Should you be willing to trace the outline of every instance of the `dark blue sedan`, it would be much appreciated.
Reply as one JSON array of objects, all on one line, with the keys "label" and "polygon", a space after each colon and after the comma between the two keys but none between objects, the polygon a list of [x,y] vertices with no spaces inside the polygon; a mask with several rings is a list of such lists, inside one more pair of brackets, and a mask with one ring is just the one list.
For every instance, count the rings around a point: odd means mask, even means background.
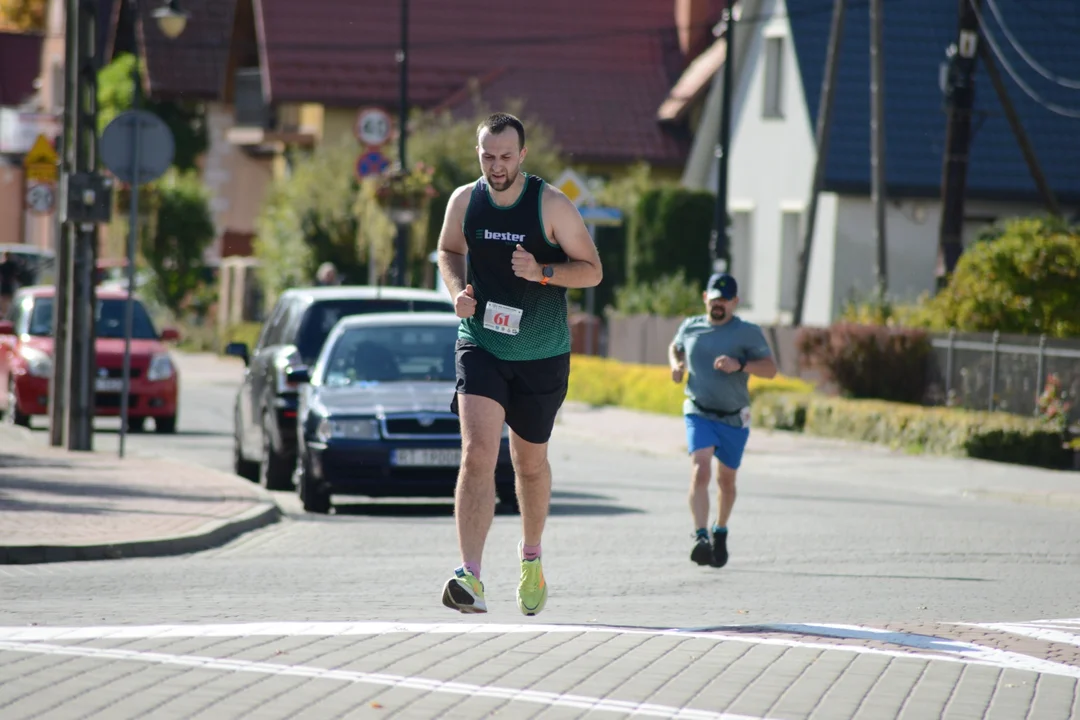
[{"label": "dark blue sedan", "polygon": [[[290,372],[290,379],[303,383],[299,400],[297,486],[305,511],[327,514],[333,494],[375,497],[453,497],[461,458],[460,420],[449,409],[455,389],[455,344],[459,319],[448,313],[411,312],[370,314],[343,318],[333,327],[315,364],[309,369],[298,368]],[[496,477],[496,495],[502,504],[517,512],[508,428],[504,426]]]}]

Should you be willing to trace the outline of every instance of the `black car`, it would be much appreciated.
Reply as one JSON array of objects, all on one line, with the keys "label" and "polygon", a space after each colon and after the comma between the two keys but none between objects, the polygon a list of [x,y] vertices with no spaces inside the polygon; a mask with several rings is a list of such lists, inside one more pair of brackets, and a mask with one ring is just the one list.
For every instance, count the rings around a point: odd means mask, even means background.
[{"label": "black car", "polygon": [[[360,315],[344,319],[333,329],[315,366],[290,372],[291,379],[305,384],[300,395],[298,489],[305,510],[322,514],[330,511],[332,494],[378,497],[453,497],[461,458],[461,437],[459,421],[449,408],[455,389],[455,344],[459,320],[453,315],[438,313]],[[509,430],[504,423],[495,477],[497,499],[514,513],[518,511],[509,445]]]},{"label": "black car", "polygon": [[308,366],[315,362],[329,332],[340,319],[351,315],[393,312],[441,312],[455,318],[452,302],[447,294],[433,290],[360,286],[334,286],[286,290],[280,297],[263,327],[255,348],[250,352],[244,343],[229,343],[225,354],[242,357],[247,369],[234,406],[234,469],[237,474],[260,483],[267,489],[292,489],[297,453],[297,384],[288,380],[288,368]]}]

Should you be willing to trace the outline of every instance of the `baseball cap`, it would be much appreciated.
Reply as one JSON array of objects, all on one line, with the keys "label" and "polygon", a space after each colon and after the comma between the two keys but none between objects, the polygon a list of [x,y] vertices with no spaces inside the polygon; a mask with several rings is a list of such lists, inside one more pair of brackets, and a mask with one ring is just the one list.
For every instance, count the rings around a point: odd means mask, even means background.
[{"label": "baseball cap", "polygon": [[738,290],[738,286],[734,277],[726,273],[714,273],[709,279],[706,285],[707,297],[709,299],[723,298],[729,300],[737,296]]}]

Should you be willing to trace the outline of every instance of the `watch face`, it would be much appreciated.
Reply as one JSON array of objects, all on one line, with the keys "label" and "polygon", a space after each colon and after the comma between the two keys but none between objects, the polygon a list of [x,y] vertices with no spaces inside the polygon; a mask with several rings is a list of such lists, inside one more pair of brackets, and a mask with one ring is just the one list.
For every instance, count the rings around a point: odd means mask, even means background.
[{"label": "watch face", "polygon": [[545,266],[543,269],[543,275],[549,278],[553,277],[554,271],[551,266]]}]

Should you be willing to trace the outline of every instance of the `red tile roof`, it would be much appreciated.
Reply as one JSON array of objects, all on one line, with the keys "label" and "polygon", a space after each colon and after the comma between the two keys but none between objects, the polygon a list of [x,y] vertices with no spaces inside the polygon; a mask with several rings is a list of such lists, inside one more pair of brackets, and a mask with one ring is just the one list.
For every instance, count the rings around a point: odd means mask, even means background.
[{"label": "red tile roof", "polygon": [[233,26],[234,11],[236,0],[183,0],[181,7],[190,14],[184,33],[174,39],[169,39],[160,32],[152,14],[161,4],[157,2],[139,2],[140,25],[139,38],[146,62],[146,69],[150,84],[149,91],[154,98],[204,100],[218,98],[221,92]]},{"label": "red tile roof", "polygon": [[[488,78],[482,94],[490,106],[514,97],[524,100],[526,109],[550,126],[563,150],[581,160],[625,162],[639,157],[656,164],[681,164],[689,145],[686,139],[656,122],[656,108],[663,102],[684,64],[679,56],[673,0],[518,0],[508,3],[488,3],[477,0],[410,0],[409,100],[412,105],[428,108],[446,104],[474,78]],[[399,1],[351,2],[344,0],[255,0],[257,31],[265,42],[270,98],[273,103],[310,101],[349,108],[373,102],[396,112],[398,93],[398,68],[395,60],[400,34]]]},{"label": "red tile roof", "polygon": [[0,106],[17,106],[30,98],[35,93],[34,82],[39,74],[43,36],[39,34],[0,32]]}]

